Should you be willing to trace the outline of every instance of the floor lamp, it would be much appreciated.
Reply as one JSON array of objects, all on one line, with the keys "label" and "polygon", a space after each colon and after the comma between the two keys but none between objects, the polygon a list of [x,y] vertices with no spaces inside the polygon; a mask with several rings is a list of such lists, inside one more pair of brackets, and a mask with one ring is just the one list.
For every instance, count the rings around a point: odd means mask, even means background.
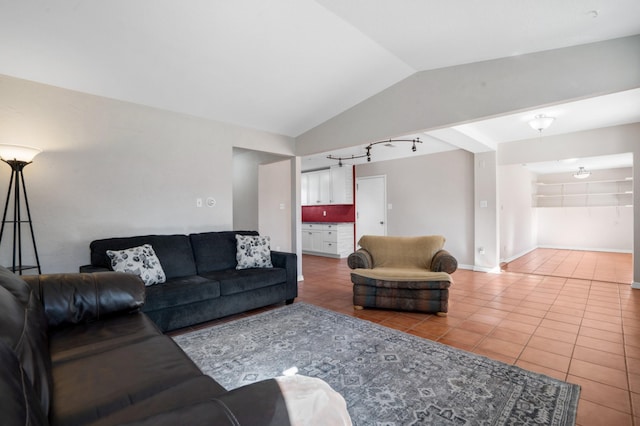
[{"label": "floor lamp", "polygon": [[[13,229],[13,254],[11,271],[17,272],[21,275],[24,270],[37,268],[39,275],[41,271],[35,240],[23,172],[24,167],[31,163],[34,157],[41,152],[39,149],[23,146],[13,145],[0,145],[0,159],[11,167],[12,171],[5,203],[4,212],[0,232],[0,247],[6,224],[11,224]],[[23,265],[22,254],[22,225],[28,223],[35,256],[36,265]],[[7,215],[12,198],[13,198],[13,215],[12,219],[7,220]],[[26,209],[27,216],[26,220],[22,217],[21,196],[23,196],[24,205]]]}]

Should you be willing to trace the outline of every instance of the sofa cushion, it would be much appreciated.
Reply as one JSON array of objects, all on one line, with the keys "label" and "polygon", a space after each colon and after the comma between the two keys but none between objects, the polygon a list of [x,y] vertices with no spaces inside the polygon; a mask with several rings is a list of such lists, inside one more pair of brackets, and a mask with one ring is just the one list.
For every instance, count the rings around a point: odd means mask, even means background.
[{"label": "sofa cushion", "polygon": [[147,312],[175,306],[184,305],[205,300],[214,299],[220,297],[220,282],[213,280],[204,277],[193,275],[194,276],[173,279],[163,284],[149,287],[146,288],[147,292],[146,302],[142,310]]},{"label": "sofa cushion", "polygon": [[66,361],[110,350],[117,347],[147,339],[161,334],[156,325],[145,315],[141,313],[128,314],[110,317],[107,321],[101,320],[71,326],[52,329],[50,333],[50,350],[53,363]]},{"label": "sofa cushion", "polygon": [[51,397],[51,367],[47,329],[47,323],[42,306],[35,293],[27,283],[16,275],[5,268],[0,267],[0,325],[0,341],[4,342],[15,354],[40,402],[43,411],[48,413]]},{"label": "sofa cushion", "polygon": [[234,269],[212,272],[203,275],[207,278],[220,282],[220,294],[223,296],[250,291],[278,284],[282,284],[286,282],[286,270],[281,268],[254,268],[238,270]]},{"label": "sofa cushion", "polygon": [[148,235],[142,236],[96,240],[90,243],[91,261],[92,265],[111,269],[111,263],[106,251],[109,250],[121,250],[148,244],[152,246],[161,264],[166,276],[167,280],[178,277],[184,277],[196,274],[196,268],[190,241],[188,236],[184,235]]},{"label": "sofa cushion", "polygon": [[184,354],[168,336],[156,335],[135,343],[127,343],[114,348],[85,356],[54,363],[52,368],[54,388],[50,417],[51,423],[59,425],[73,425],[89,423],[138,403],[170,388],[202,374],[195,364]]},{"label": "sofa cushion", "polygon": [[27,425],[36,426],[48,424],[47,418],[30,382],[21,366],[14,352],[4,341],[0,340],[0,384],[0,413],[2,413],[2,423],[8,425]]},{"label": "sofa cushion", "polygon": [[[146,421],[153,425],[164,424],[174,424],[191,425],[198,422],[208,425],[216,425],[225,423],[216,423],[212,420],[216,412],[210,409],[202,413],[201,417],[192,418],[184,416],[181,410],[196,404],[209,401],[216,397],[228,393],[225,389],[210,377],[202,375],[187,380],[169,389],[157,393],[150,397],[135,403],[108,416],[104,416],[90,425],[95,426],[109,426],[142,421]],[[169,416],[175,413],[176,417],[168,421]],[[159,416],[154,418],[150,416]]]},{"label": "sofa cushion", "polygon": [[259,234],[255,231],[223,231],[221,232],[212,232],[193,234],[189,236],[193,250],[195,261],[197,268],[197,273],[201,275],[210,272],[231,269],[235,269],[237,265],[237,258],[236,260],[237,248],[236,235],[251,235],[256,236]]},{"label": "sofa cushion", "polygon": [[237,248],[237,252],[236,256],[237,264],[236,269],[259,268],[272,268],[270,245],[270,237],[266,236],[247,236],[236,234]]},{"label": "sofa cushion", "polygon": [[107,250],[107,254],[111,261],[111,266],[113,270],[119,272],[132,273],[139,276],[147,286],[166,282],[166,276],[153,248],[149,243],[144,245],[122,250]]},{"label": "sofa cushion", "polygon": [[365,235],[361,237],[357,244],[370,253],[373,261],[373,267],[414,268],[430,269],[433,256],[444,246],[445,238],[437,235],[429,236],[406,237]]}]

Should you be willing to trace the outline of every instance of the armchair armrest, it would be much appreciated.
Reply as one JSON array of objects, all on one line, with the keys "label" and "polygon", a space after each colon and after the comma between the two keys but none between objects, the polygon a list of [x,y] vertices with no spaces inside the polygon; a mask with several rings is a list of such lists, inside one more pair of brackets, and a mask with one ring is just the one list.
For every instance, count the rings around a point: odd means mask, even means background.
[{"label": "armchair armrest", "polygon": [[373,268],[374,263],[371,254],[366,250],[361,248],[356,251],[348,256],[347,262],[350,269],[356,269],[358,268],[369,269]]},{"label": "armchair armrest", "polygon": [[431,271],[436,272],[445,272],[450,274],[456,271],[458,263],[456,258],[451,255],[448,251],[442,249],[437,252],[433,257],[431,264]]},{"label": "armchair armrest", "polygon": [[117,272],[105,272],[96,274],[80,273],[52,274],[24,276],[24,280],[34,289],[44,307],[45,314],[50,328],[66,324],[75,324],[98,320],[111,314],[134,312],[138,311],[144,303],[145,295],[145,286],[141,279],[136,275]]}]

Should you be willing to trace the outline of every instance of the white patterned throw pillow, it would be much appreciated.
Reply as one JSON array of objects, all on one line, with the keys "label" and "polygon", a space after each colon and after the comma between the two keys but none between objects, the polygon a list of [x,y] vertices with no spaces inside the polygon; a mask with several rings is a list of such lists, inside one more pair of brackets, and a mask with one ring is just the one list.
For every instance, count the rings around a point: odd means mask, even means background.
[{"label": "white patterned throw pillow", "polygon": [[269,268],[273,267],[271,262],[270,245],[270,237],[266,236],[247,236],[236,234],[237,248],[237,265],[236,269],[259,268]]},{"label": "white patterned throw pillow", "polygon": [[146,286],[150,286],[154,284],[165,283],[166,277],[161,265],[151,245],[145,243],[144,245],[123,250],[107,250],[106,253],[111,261],[111,266],[114,271],[132,273],[138,275],[142,279]]}]

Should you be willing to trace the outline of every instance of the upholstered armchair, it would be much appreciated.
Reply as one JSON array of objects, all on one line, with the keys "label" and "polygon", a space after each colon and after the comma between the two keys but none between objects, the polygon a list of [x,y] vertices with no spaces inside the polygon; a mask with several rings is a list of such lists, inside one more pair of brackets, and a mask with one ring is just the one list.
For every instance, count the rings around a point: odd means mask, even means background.
[{"label": "upholstered armchair", "polygon": [[372,308],[381,308],[432,313],[445,316],[448,311],[449,288],[452,282],[451,274],[457,269],[457,260],[443,248],[445,241],[443,236],[428,236],[406,237],[364,235],[358,242],[360,249],[348,256],[348,265],[352,269],[351,280],[353,284],[353,301],[355,309]]}]

